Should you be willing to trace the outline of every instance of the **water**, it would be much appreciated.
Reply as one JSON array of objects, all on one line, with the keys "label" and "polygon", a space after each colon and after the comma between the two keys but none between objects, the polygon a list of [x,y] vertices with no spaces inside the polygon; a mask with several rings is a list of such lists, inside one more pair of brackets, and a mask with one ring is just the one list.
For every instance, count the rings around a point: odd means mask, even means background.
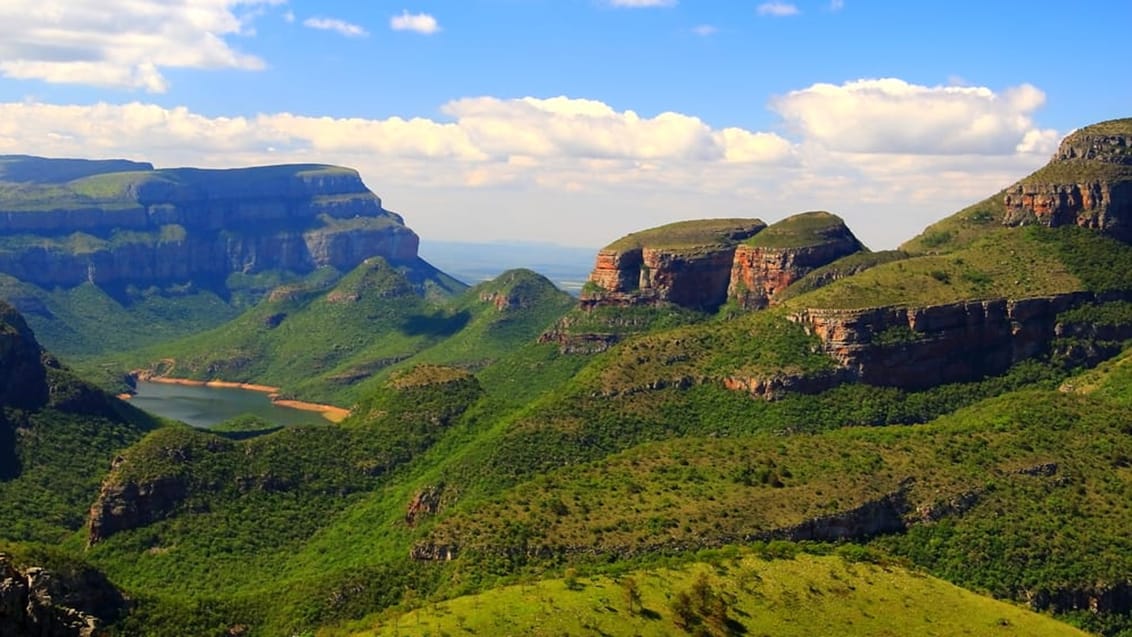
[{"label": "water", "polygon": [[131,404],[159,416],[179,420],[195,427],[207,428],[234,417],[251,413],[273,424],[284,426],[303,424],[327,424],[319,413],[278,406],[272,403],[267,394],[243,389],[157,383],[138,381],[135,396],[130,399]]}]

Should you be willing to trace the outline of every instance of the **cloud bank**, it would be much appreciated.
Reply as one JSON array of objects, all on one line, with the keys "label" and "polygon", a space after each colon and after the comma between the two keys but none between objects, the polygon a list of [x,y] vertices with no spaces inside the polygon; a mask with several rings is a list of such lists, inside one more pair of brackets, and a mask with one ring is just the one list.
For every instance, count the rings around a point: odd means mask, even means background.
[{"label": "cloud bank", "polygon": [[225,37],[247,33],[256,6],[279,4],[282,0],[70,0],[64,3],[38,0],[7,0],[0,4],[0,75],[10,78],[138,89],[156,93],[166,92],[168,85],[161,68],[174,68],[259,70],[265,63],[256,56],[239,52],[226,41]]},{"label": "cloud bank", "polygon": [[143,159],[162,165],[236,166],[262,163],[319,162],[356,166],[373,189],[402,208],[417,231],[436,238],[450,237],[476,203],[486,211],[459,231],[463,237],[495,238],[553,233],[560,242],[598,245],[629,231],[671,220],[701,216],[757,215],[769,221],[801,210],[823,208],[842,214],[872,247],[891,247],[935,219],[996,191],[1045,162],[1061,135],[1033,124],[1033,112],[1045,101],[1041,90],[1027,84],[999,91],[978,87],[928,87],[890,78],[815,85],[774,98],[769,106],[782,118],[782,132],[713,125],[693,115],[673,112],[642,114],[593,100],[562,97],[509,99],[478,97],[453,100],[440,108],[444,118],[331,118],[289,113],[264,113],[247,117],[218,117],[146,103],[67,105],[20,102],[0,104],[0,153]]}]

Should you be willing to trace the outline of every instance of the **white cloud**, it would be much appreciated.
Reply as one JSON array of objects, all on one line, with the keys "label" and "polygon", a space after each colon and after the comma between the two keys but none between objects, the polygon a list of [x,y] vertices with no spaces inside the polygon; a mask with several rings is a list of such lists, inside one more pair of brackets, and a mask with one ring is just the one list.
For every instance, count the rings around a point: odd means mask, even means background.
[{"label": "white cloud", "polygon": [[393,16],[390,20],[390,28],[396,31],[411,31],[422,34],[429,35],[433,34],[441,30],[437,20],[431,15],[425,13],[415,14],[410,14],[406,9],[401,15]]},{"label": "white cloud", "polygon": [[674,6],[678,3],[677,0],[607,0],[611,6],[623,8],[640,8],[663,7],[669,7]]},{"label": "white cloud", "polygon": [[707,37],[715,34],[718,32],[718,28],[712,25],[707,24],[703,24],[692,28],[691,32],[702,37]]},{"label": "white cloud", "polygon": [[[456,100],[442,106],[443,118],[331,118],[289,113],[267,113],[246,117],[211,117],[180,108],[141,103],[62,106],[32,102],[0,103],[0,152],[54,156],[121,157],[151,161],[160,166],[190,165],[220,167],[289,162],[334,163],[358,168],[367,182],[424,237],[475,239],[555,237],[559,242],[600,245],[628,232],[682,218],[753,215],[771,221],[805,209],[828,209],[845,217],[857,234],[873,248],[891,248],[935,220],[1001,189],[1046,162],[1059,134],[1029,123],[1028,114],[1042,102],[1042,92],[1028,85],[998,92],[979,87],[960,94],[891,80],[862,80],[837,86],[815,84],[772,101],[772,107],[797,134],[792,140],[774,132],[711,124],[685,113],[640,114],[595,100],[561,97],[510,99],[479,97]],[[963,116],[951,114],[958,98]]]},{"label": "white cloud", "polygon": [[7,0],[0,4],[0,72],[4,77],[126,88],[141,88],[150,92],[164,92],[168,84],[161,72],[162,68],[235,69],[258,70],[265,66],[258,57],[234,50],[224,38],[231,35],[247,35],[252,32],[249,23],[259,11],[247,10],[237,16],[236,10],[282,3],[278,0],[70,0],[65,3],[39,0]]},{"label": "white cloud", "polygon": [[[1026,137],[1034,128],[1032,113],[1044,103],[1044,93],[1027,83],[998,93],[984,87],[944,86],[927,87],[892,78],[859,80],[838,85],[818,84],[772,99],[771,108],[782,116],[789,126],[806,138],[834,150],[864,153],[917,154],[1012,154],[1018,150]],[[1037,143],[1031,138],[1030,147]]]},{"label": "white cloud", "polygon": [[845,4],[844,0],[830,0],[829,7],[830,12],[838,12],[844,9]]},{"label": "white cloud", "polygon": [[763,16],[767,16],[782,17],[798,15],[800,11],[797,6],[791,3],[774,0],[775,1],[765,2],[759,5],[756,10],[757,14]]},{"label": "white cloud", "polygon": [[303,20],[303,25],[311,29],[334,31],[346,37],[364,37],[369,35],[367,31],[362,27],[356,24],[333,18],[313,17]]}]

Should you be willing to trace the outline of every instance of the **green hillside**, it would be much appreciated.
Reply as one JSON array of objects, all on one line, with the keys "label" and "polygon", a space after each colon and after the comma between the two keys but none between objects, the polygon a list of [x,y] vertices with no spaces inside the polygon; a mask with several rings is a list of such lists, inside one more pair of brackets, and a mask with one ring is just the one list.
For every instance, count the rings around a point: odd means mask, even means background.
[{"label": "green hillside", "polygon": [[[761,559],[747,552],[734,552],[711,563],[693,563],[677,567],[627,571],[616,575],[543,580],[498,588],[478,595],[464,597],[358,623],[374,627],[349,633],[357,636],[462,634],[507,635],[576,635],[592,633],[617,636],[681,634],[807,636],[824,634],[873,636],[920,634],[943,635],[1082,635],[1087,634],[1044,616],[958,588],[934,578],[893,566],[806,555],[776,560]],[[346,630],[326,634],[346,634]]]}]

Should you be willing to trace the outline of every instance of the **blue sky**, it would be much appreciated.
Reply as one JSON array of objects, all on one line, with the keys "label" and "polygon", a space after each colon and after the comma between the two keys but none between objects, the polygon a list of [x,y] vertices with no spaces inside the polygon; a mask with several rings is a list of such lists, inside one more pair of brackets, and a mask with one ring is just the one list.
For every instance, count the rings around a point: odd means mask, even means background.
[{"label": "blue sky", "polygon": [[641,0],[284,1],[280,0],[5,0],[0,3],[0,153],[147,159],[158,165],[230,166],[312,160],[354,166],[377,193],[425,238],[452,240],[526,239],[597,247],[630,231],[678,219],[717,216],[757,216],[769,221],[815,207],[841,214],[873,248],[891,248],[928,223],[1001,188],[1047,161],[1061,135],[1087,123],[1132,115],[1132,86],[1127,81],[1126,25],[1132,24],[1132,1],[1088,1],[1059,5],[1028,2]]}]

